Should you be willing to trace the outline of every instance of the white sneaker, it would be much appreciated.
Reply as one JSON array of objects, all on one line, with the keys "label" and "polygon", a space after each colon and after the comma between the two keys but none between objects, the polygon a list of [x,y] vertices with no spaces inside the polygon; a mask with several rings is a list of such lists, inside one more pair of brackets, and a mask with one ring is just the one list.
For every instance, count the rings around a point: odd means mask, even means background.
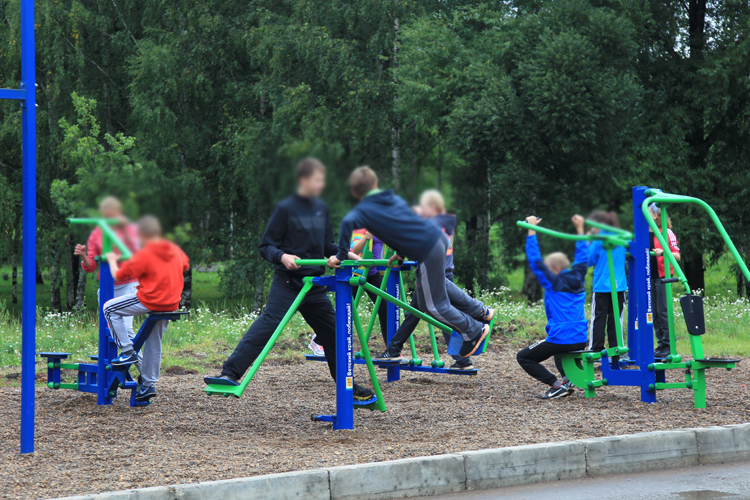
[{"label": "white sneaker", "polygon": [[321,357],[325,356],[325,352],[323,347],[315,342],[314,339],[309,342],[308,348],[312,351],[315,356],[321,356]]},{"label": "white sneaker", "polygon": [[399,363],[402,365],[409,365],[409,364],[411,360],[408,358],[407,358],[402,355],[399,358]]}]

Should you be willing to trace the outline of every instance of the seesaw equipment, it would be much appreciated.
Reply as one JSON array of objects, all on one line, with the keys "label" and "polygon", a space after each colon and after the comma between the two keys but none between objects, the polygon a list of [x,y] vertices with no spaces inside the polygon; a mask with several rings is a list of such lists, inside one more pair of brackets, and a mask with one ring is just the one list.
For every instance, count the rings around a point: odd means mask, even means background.
[{"label": "seesaw equipment", "polygon": [[[633,191],[634,229],[633,233],[586,220],[588,225],[605,230],[598,235],[571,235],[519,222],[518,226],[551,236],[568,240],[601,240],[608,256],[614,312],[619,315],[614,269],[611,250],[619,245],[628,248],[628,346],[624,344],[621,324],[615,321],[618,345],[598,352],[578,351],[560,355],[566,375],[574,385],[584,390],[586,398],[595,397],[597,388],[608,385],[637,386],[641,388],[641,401],[651,403],[656,402],[656,390],[685,388],[693,390],[695,408],[706,408],[706,384],[705,371],[710,368],[723,368],[730,370],[740,361],[735,359],[705,358],[701,337],[706,332],[703,309],[703,297],[692,294],[686,278],[671,252],[665,250],[665,277],[660,280],[665,284],[671,354],[662,359],[654,359],[653,313],[651,298],[650,238],[656,237],[664,249],[668,249],[668,224],[667,207],[672,204],[689,203],[698,205],[708,213],[746,278],[750,280],[750,272],[712,208],[701,199],[665,193],[658,189],[635,187]],[[692,360],[683,361],[682,356],[677,354],[672,295],[672,284],[681,282],[685,292],[680,301],[689,334]],[[684,381],[666,383],[666,370],[684,370]],[[661,227],[652,219],[648,207],[653,202],[660,207]],[[597,381],[594,371],[594,364],[601,360],[601,379]],[[669,262],[678,276],[672,277]]]},{"label": "seesaw equipment", "polygon": [[[98,354],[88,356],[95,363],[69,363],[63,362],[71,353],[59,352],[43,352],[38,354],[47,360],[47,384],[50,389],[68,389],[97,394],[97,405],[109,405],[117,395],[118,389],[131,389],[130,406],[147,406],[151,401],[135,401],[138,385],[129,372],[129,367],[112,367],[110,361],[117,356],[118,350],[104,316],[103,307],[106,302],[114,297],[114,281],[106,259],[99,257],[100,277],[99,318],[99,335]],[[117,220],[99,219],[69,219],[70,224],[96,225],[101,229],[103,240],[102,244],[103,254],[110,252],[115,246],[119,249],[124,260],[132,257],[131,252],[108,225],[117,224]],[[133,341],[135,352],[139,352],[158,321],[176,321],[188,312],[149,313]],[[63,369],[77,370],[77,381],[70,383],[61,382],[61,373]]]}]

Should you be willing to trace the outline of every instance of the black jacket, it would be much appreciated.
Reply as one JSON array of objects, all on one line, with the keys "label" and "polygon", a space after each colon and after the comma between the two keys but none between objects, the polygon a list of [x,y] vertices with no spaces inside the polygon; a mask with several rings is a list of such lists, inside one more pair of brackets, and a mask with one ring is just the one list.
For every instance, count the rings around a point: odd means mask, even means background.
[{"label": "black jacket", "polygon": [[332,226],[327,206],[323,201],[317,198],[306,198],[293,194],[280,202],[272,214],[258,249],[264,258],[273,264],[277,272],[295,278],[306,276],[318,276],[324,274],[325,268],[316,266],[305,266],[293,271],[288,270],[281,262],[281,258],[284,253],[295,255],[302,259],[323,259],[335,254],[338,249],[334,241]]}]

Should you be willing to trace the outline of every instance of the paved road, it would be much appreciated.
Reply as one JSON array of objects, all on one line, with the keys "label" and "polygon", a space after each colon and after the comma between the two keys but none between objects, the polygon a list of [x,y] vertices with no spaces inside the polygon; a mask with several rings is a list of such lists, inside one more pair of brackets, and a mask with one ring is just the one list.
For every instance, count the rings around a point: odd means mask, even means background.
[{"label": "paved road", "polygon": [[511,500],[634,500],[643,499],[674,500],[708,500],[715,499],[738,500],[750,500],[750,463],[739,463],[727,465],[700,466],[671,470],[628,475],[620,475],[603,478],[589,478],[499,489],[434,496],[433,500],[492,500],[496,499]]}]

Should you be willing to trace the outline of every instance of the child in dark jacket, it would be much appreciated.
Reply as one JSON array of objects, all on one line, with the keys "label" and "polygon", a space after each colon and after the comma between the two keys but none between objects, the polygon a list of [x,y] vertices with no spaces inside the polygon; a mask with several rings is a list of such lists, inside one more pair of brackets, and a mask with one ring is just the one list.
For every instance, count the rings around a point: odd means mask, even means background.
[{"label": "child in dark jacket", "polygon": [[390,262],[402,261],[407,257],[418,261],[416,291],[420,310],[425,312],[462,335],[464,342],[458,354],[462,357],[468,357],[475,353],[489,333],[489,322],[495,312],[480,303],[473,316],[451,305],[458,302],[467,294],[445,277],[445,266],[446,254],[450,243],[448,238],[439,227],[416,214],[404,201],[390,190],[385,191],[378,188],[378,177],[370,167],[359,167],[352,172],[349,183],[352,194],[361,202],[345,216],[341,224],[339,250],[338,254],[329,258],[328,266],[339,267],[341,261],[345,260],[349,251],[349,237],[355,229],[363,227],[396,251]]},{"label": "child in dark jacket", "polygon": [[[565,376],[561,361],[556,355],[584,349],[586,345],[588,322],[585,317],[585,301],[586,295],[584,284],[588,266],[588,244],[584,241],[577,241],[575,259],[572,269],[566,255],[558,252],[549,255],[543,260],[540,251],[535,230],[529,230],[526,245],[527,258],[530,266],[545,291],[544,305],[548,321],[546,326],[547,338],[517,352],[517,361],[529,375],[551,387],[541,398],[552,399],[567,396],[573,391],[572,386]],[[561,382],[540,363],[555,356],[555,365],[563,378]],[[579,234],[583,234],[584,220],[581,216],[575,215],[572,220]],[[525,221],[530,224],[536,225],[542,220],[530,215]]]}]

